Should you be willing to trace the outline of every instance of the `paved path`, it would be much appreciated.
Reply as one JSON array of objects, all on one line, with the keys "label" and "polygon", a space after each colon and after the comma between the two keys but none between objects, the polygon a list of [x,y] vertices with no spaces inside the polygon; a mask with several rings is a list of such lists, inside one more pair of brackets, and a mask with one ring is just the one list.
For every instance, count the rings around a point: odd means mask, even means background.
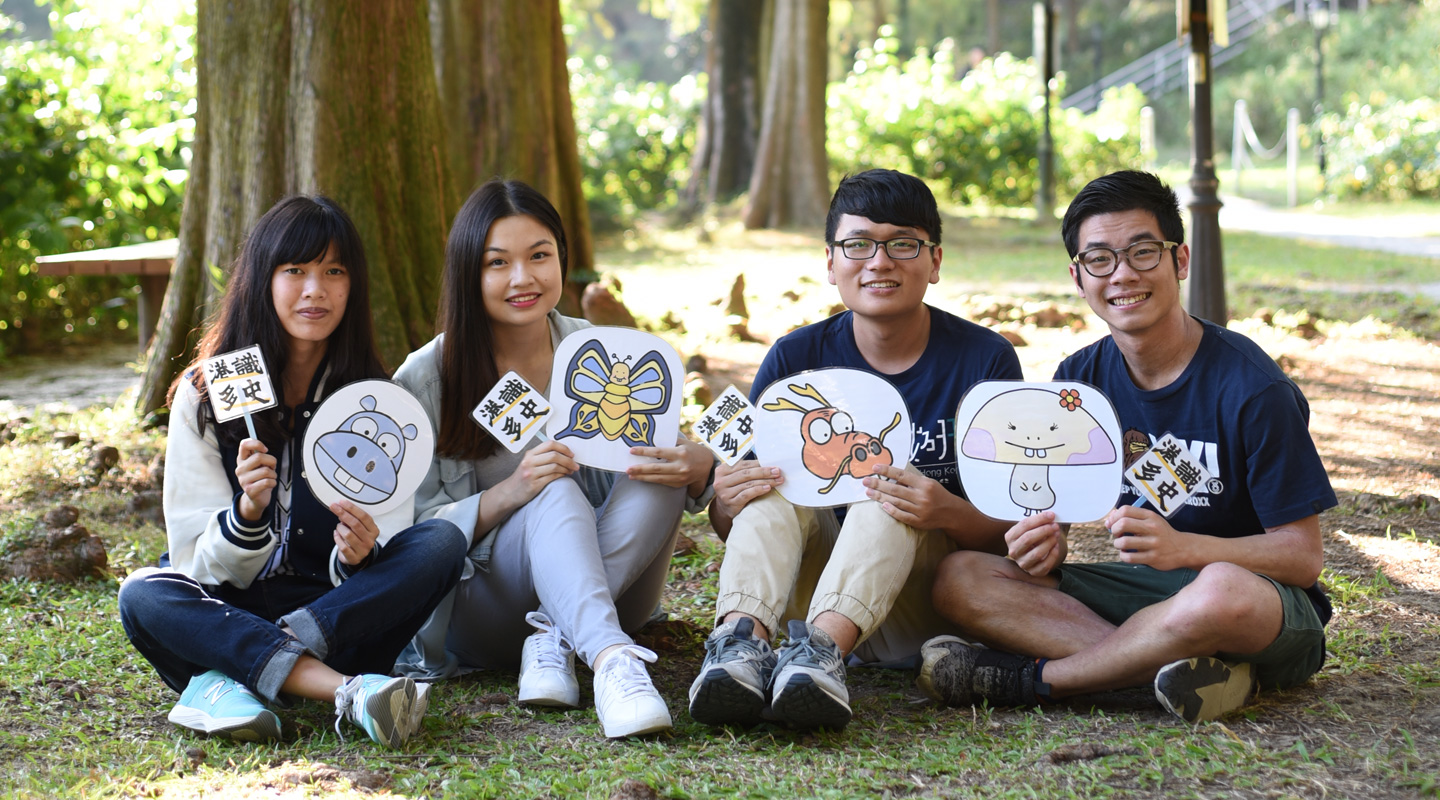
[{"label": "paved path", "polygon": [[[1359,249],[1440,259],[1440,214],[1402,214],[1358,218],[1328,215],[1301,210],[1280,210],[1250,199],[1223,195],[1219,220],[1222,230],[1239,230]],[[1440,282],[1410,287],[1440,302]],[[1183,206],[1188,204],[1191,194],[1187,184],[1175,187]]]}]

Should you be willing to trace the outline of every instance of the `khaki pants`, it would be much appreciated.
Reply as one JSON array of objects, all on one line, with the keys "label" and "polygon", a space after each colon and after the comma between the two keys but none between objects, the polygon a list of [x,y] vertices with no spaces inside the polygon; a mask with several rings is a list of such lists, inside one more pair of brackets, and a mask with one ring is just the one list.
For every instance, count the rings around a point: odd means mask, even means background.
[{"label": "khaki pants", "polygon": [[850,505],[842,527],[833,510],[796,507],[773,491],[749,503],[734,520],[720,571],[716,623],[735,610],[755,617],[775,636],[786,619],[814,620],[821,612],[834,611],[853,621],[861,631],[854,653],[862,662],[897,662],[916,656],[923,642],[934,636],[959,631],[932,609],[931,592],[938,563],[957,547],[943,532],[919,530],[894,520],[873,500]]}]

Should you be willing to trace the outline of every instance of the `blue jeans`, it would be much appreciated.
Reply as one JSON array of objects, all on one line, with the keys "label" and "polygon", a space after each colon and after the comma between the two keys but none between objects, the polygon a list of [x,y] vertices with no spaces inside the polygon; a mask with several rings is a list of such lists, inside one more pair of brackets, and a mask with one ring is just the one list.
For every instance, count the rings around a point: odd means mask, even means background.
[{"label": "blue jeans", "polygon": [[[370,565],[337,587],[298,576],[274,576],[241,589],[231,585],[207,586],[169,569],[145,568],[130,575],[120,588],[119,607],[122,624],[130,641],[172,689],[182,692],[192,676],[215,668],[273,702],[301,655],[310,654],[342,674],[390,673],[401,650],[459,580],[468,541],[455,525],[442,520],[430,520],[401,532],[388,541]],[[288,624],[294,638],[280,629]]]}]

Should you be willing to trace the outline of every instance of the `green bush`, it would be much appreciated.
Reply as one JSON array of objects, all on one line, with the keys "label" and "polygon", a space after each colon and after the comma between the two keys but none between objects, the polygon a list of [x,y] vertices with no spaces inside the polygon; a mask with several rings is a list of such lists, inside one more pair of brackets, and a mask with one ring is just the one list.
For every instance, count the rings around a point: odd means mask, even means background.
[{"label": "green bush", "polygon": [[27,41],[12,20],[0,14],[0,355],[52,346],[63,337],[110,332],[134,324],[134,279],[48,279],[34,273],[35,256],[114,246],[175,236],[178,225],[193,104],[193,15],[180,4],[135,0],[51,0],[51,40]]},{"label": "green bush", "polygon": [[588,60],[574,56],[568,63],[584,188],[592,223],[596,231],[613,231],[625,227],[638,211],[673,206],[689,175],[689,163],[704,96],[704,80],[688,75],[671,86],[623,77],[603,55]]},{"label": "green bush", "polygon": [[[859,50],[854,67],[844,81],[832,84],[828,96],[828,147],[832,168],[842,173],[880,166],[911,172],[933,181],[957,203],[1017,206],[1032,204],[1038,189],[1038,149],[1041,132],[1041,99],[1037,94],[1038,74],[1033,63],[1002,54],[986,61],[955,81],[954,42],[944,40],[933,55],[922,50],[903,64],[895,55],[896,40],[882,37],[873,48]],[[1139,163],[1138,121],[1143,98],[1132,86],[1109,93],[1095,115],[1058,109],[1058,90],[1052,112],[1057,193],[1072,194],[1097,175]]]},{"label": "green bush", "polygon": [[1376,109],[1368,105],[1352,104],[1346,113],[1326,115],[1320,122],[1326,140],[1330,189],[1338,194],[1391,199],[1440,198],[1440,100],[1422,99],[1409,102],[1395,102]]}]

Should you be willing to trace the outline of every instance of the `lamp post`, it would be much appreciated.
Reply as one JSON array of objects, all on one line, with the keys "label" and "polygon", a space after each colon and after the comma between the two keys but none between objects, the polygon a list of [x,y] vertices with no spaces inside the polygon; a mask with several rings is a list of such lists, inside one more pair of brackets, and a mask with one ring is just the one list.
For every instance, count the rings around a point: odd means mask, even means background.
[{"label": "lamp post", "polygon": [[1322,193],[1326,182],[1326,157],[1324,137],[1321,121],[1323,115],[1324,75],[1323,39],[1330,22],[1330,16],[1325,0],[1312,0],[1310,11],[1312,25],[1315,33],[1316,69],[1316,82],[1314,112],[1314,122],[1316,138],[1316,152],[1320,186]]},{"label": "lamp post", "polygon": [[1221,205],[1213,155],[1213,117],[1211,101],[1211,31],[1208,13],[1208,0],[1191,0],[1188,4],[1191,51],[1189,77],[1192,118],[1192,175],[1190,181],[1192,196],[1190,203],[1192,252],[1189,271],[1187,308],[1191,314],[1222,326],[1227,323],[1221,235],[1218,216]]},{"label": "lamp post", "polygon": [[1051,98],[1050,83],[1055,73],[1054,44],[1054,26],[1055,16],[1051,0],[1038,0],[1033,7],[1033,39],[1036,62],[1040,76],[1040,87],[1043,99],[1041,129],[1037,155],[1039,178],[1036,197],[1037,225],[1046,226],[1053,224],[1055,201]]}]

